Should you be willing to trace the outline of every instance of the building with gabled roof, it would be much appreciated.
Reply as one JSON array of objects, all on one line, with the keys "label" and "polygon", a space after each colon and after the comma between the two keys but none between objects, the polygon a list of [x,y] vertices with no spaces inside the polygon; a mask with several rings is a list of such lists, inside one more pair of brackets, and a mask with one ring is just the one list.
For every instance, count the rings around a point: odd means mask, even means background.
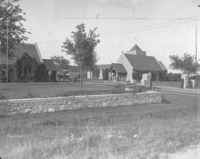
[{"label": "building with gabled roof", "polygon": [[[8,63],[11,64],[15,64],[17,60],[21,58],[25,53],[29,55],[30,57],[35,59],[38,63],[42,62],[41,54],[38,46],[37,43],[33,44],[29,43],[22,43],[20,44],[19,44],[14,48],[12,52],[12,56],[10,58],[9,56]],[[7,62],[7,55],[5,53],[1,53],[0,56],[1,56],[0,63],[1,64],[6,64]]]},{"label": "building with gabled roof", "polygon": [[158,62],[154,57],[150,56],[132,55],[134,54],[125,54],[123,55],[127,58],[128,62],[132,65],[134,71],[141,72],[157,72],[162,71],[162,68],[161,68],[159,63]]},{"label": "building with gabled roof", "polygon": [[[104,80],[128,81],[132,82],[135,80],[140,80],[142,76],[142,74],[147,73],[151,73],[154,80],[159,80],[162,75],[163,77],[163,74],[166,74],[167,70],[166,68],[161,61],[158,61],[155,57],[151,56],[148,56],[145,51],[144,51],[136,44],[129,50],[128,51],[121,54],[117,62],[117,63],[108,64],[104,65],[98,65],[96,66],[97,68],[96,72],[98,72],[97,79]],[[96,73],[93,71],[89,71],[88,75],[88,79],[92,79],[93,75],[90,75]]]},{"label": "building with gabled roof", "polygon": [[[152,75],[156,76],[156,79],[160,79],[159,78],[160,73],[167,71],[166,70],[165,66],[162,63],[162,62],[156,60],[156,58],[152,56],[147,56],[145,51],[144,51],[136,44],[128,51],[124,53],[122,53],[118,60],[118,63],[123,65],[126,70],[127,74],[126,77],[126,81],[134,82],[132,81],[137,80],[141,77],[143,73],[152,73]],[[137,77],[137,79],[134,78]]]},{"label": "building with gabled roof", "polygon": [[[22,77],[27,80],[30,81],[33,77],[34,72],[37,66],[36,65],[43,62],[42,60],[40,51],[38,46],[35,42],[35,44],[25,43],[21,43],[17,45],[16,45],[14,49],[12,51],[12,56],[9,56],[8,61],[7,61],[7,57],[6,53],[0,52],[0,81],[3,80],[3,82],[6,78],[7,70],[7,64],[8,62],[8,79],[11,83],[12,82],[20,80],[19,77],[20,76],[27,76],[27,79],[26,77]],[[21,69],[22,75],[19,75],[18,67],[17,66],[17,62],[21,59],[23,59],[29,61],[34,61],[32,64],[28,63],[25,65],[27,65],[22,71]],[[26,63],[21,61],[21,64],[25,64]]]}]

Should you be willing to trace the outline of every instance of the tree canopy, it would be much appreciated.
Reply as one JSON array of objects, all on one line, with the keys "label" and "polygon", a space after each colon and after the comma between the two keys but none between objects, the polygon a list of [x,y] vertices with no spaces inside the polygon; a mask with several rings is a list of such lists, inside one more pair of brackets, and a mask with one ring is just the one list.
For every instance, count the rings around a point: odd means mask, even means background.
[{"label": "tree canopy", "polygon": [[9,55],[12,55],[12,51],[16,44],[17,44],[24,41],[25,40],[27,40],[26,33],[28,33],[23,24],[23,23],[25,20],[24,16],[25,14],[21,8],[19,4],[19,0],[9,0],[11,1],[4,0],[0,0],[0,41],[1,51],[4,53],[6,53],[7,45],[7,39],[8,37],[8,41]]},{"label": "tree canopy", "polygon": [[98,44],[99,44],[100,40],[99,41],[99,36],[96,32],[97,28],[91,29],[87,32],[84,24],[81,24],[76,26],[76,31],[73,31],[71,37],[72,38],[67,38],[65,42],[64,42],[62,46],[62,50],[69,55],[71,55],[75,63],[82,69],[92,69],[95,64],[97,61],[95,49]]},{"label": "tree canopy", "polygon": [[70,62],[68,61],[70,60],[68,60],[62,56],[54,56],[50,58],[56,63],[62,68],[64,68],[62,69],[68,68]]},{"label": "tree canopy", "polygon": [[170,66],[174,69],[182,71],[182,72],[187,74],[196,73],[199,67],[199,65],[195,60],[193,56],[189,54],[185,54],[181,57],[180,57],[177,55],[172,55],[169,57],[171,61],[171,62]]}]

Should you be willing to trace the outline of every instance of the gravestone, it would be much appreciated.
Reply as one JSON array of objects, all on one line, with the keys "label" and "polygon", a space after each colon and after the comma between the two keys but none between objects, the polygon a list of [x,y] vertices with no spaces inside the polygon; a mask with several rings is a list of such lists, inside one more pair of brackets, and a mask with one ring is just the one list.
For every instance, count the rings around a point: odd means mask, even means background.
[{"label": "gravestone", "polygon": [[189,76],[185,74],[182,75],[183,83],[183,88],[188,88],[189,84]]},{"label": "gravestone", "polygon": [[100,71],[99,74],[99,80],[103,80],[103,69],[98,70]]},{"label": "gravestone", "polygon": [[142,76],[141,84],[146,87],[149,88],[151,87],[151,80],[152,76],[151,73],[144,73]]}]

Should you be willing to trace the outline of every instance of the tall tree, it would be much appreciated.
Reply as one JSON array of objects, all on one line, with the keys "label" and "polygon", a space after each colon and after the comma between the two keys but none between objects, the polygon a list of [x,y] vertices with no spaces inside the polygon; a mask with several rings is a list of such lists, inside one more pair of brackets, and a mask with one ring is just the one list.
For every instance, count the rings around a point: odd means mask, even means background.
[{"label": "tall tree", "polygon": [[68,68],[70,62],[68,61],[70,60],[68,60],[62,56],[54,56],[50,58],[62,68],[64,69]]},{"label": "tall tree", "polygon": [[177,55],[172,55],[169,57],[171,61],[171,62],[170,66],[174,69],[179,70],[188,75],[190,75],[192,73],[196,73],[199,67],[199,65],[195,60],[193,56],[189,54],[185,54],[181,57],[180,57]]},{"label": "tall tree", "polygon": [[1,46],[0,48],[2,52],[2,53],[6,53],[7,49],[7,43],[8,45],[8,49],[9,55],[12,55],[12,52],[16,44],[17,44],[24,41],[25,40],[27,40],[26,33],[28,33],[23,24],[23,23],[25,20],[24,16],[25,14],[21,8],[19,4],[19,0],[0,0],[0,42]]},{"label": "tall tree", "polygon": [[80,68],[81,86],[82,86],[83,71],[86,70],[93,69],[97,61],[95,49],[98,44],[99,44],[100,40],[99,41],[99,36],[96,32],[97,28],[91,29],[87,32],[84,24],[81,24],[76,26],[76,31],[72,32],[71,39],[67,38],[65,42],[64,42],[62,46],[62,50],[69,55],[71,55],[74,61]]}]

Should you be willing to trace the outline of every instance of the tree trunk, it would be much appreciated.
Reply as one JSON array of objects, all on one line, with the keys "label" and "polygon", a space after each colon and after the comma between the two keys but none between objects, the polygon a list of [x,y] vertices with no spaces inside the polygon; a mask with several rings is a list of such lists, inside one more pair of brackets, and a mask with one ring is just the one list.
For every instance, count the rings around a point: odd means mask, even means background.
[{"label": "tree trunk", "polygon": [[82,66],[80,66],[80,87],[83,88],[83,73]]}]

